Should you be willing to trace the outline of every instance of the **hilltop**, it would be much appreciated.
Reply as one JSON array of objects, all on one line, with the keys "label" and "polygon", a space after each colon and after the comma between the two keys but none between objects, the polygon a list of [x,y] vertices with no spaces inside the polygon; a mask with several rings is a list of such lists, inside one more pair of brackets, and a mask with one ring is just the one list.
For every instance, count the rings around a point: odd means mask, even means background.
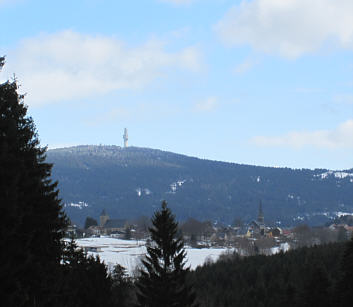
[{"label": "hilltop", "polygon": [[331,218],[335,218],[339,212],[353,212],[353,169],[342,171],[279,168],[255,166],[206,160],[154,149],[131,147],[84,145],[73,147],[49,150],[47,154],[48,162],[54,163],[53,178],[59,181],[60,194],[66,211],[73,221],[82,224],[86,216],[98,217],[104,207],[109,215],[116,218],[131,218],[143,215],[150,216],[159,205],[163,199],[167,200],[176,216],[182,220],[192,217],[202,220],[209,220],[230,223],[237,217],[247,222],[256,217],[259,201],[262,200],[266,223],[288,225],[304,222],[311,224],[321,224]]}]

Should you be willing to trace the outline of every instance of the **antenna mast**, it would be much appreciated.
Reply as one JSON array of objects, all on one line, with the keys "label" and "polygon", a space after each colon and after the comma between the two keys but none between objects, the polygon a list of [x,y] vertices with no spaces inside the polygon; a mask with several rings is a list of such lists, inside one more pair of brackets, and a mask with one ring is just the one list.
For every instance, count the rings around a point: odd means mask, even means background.
[{"label": "antenna mast", "polygon": [[124,148],[127,148],[128,146],[128,132],[126,127],[124,130],[123,141],[124,139]]}]

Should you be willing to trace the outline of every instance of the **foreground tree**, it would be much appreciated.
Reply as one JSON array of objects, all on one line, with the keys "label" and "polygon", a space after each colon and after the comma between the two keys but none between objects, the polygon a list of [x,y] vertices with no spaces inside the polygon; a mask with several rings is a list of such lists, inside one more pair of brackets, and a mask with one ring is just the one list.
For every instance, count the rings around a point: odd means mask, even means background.
[{"label": "foreground tree", "polygon": [[[57,183],[50,182],[51,166],[45,162],[45,148],[40,147],[35,127],[31,117],[26,116],[27,108],[23,103],[23,96],[19,95],[17,81],[13,80],[0,84],[0,209],[2,213],[2,223],[0,223],[0,272],[2,288],[2,305],[7,306],[37,306],[50,305],[55,306],[56,288],[54,286],[63,253],[63,237],[67,222],[58,198]],[[0,69],[3,65],[4,59],[0,57]]]},{"label": "foreground tree", "polygon": [[[52,164],[45,163],[45,148],[40,147],[38,138],[32,118],[27,116],[27,108],[23,103],[23,96],[18,94],[18,88],[16,80],[0,84],[0,207],[2,214],[2,223],[0,223],[0,278],[2,289],[1,302],[3,306],[32,306],[69,307],[112,306],[112,293],[113,283],[105,265],[98,258],[87,256],[82,250],[78,249],[74,241],[65,244],[64,237],[68,224],[68,220],[62,209],[61,202],[58,196],[57,183],[50,180]],[[4,63],[4,58],[0,58],[0,70]],[[119,285],[115,285],[113,289],[119,289]]]},{"label": "foreground tree", "polygon": [[[81,248],[80,250],[72,238],[71,242],[67,243],[64,252],[64,256],[62,262],[62,267],[59,288],[60,295],[57,299],[58,306],[73,307],[88,307],[103,306],[108,307],[113,306],[112,301],[112,279],[108,272],[106,265],[100,261],[99,257],[88,256]],[[119,307],[123,305],[116,304],[115,306]]]},{"label": "foreground tree", "polygon": [[153,226],[149,229],[151,236],[151,245],[147,247],[147,254],[145,260],[142,261],[144,267],[141,271],[141,276],[137,284],[138,291],[137,296],[138,302],[138,306],[149,307],[181,307],[196,306],[195,302],[195,295],[191,288],[187,283],[186,278],[189,269],[185,267],[185,260],[186,254],[182,239],[177,237],[178,225],[169,208],[167,208],[167,204],[164,200],[161,210],[156,212],[152,219]]},{"label": "foreground tree", "polygon": [[117,264],[111,273],[111,278],[113,283],[112,288],[112,299],[114,307],[128,307],[132,306],[135,298],[135,290],[133,282],[131,277],[129,277],[127,273],[125,268],[118,264]]},{"label": "foreground tree", "polygon": [[340,306],[352,306],[353,302],[353,236],[347,243],[341,262],[341,277],[338,284],[338,298],[340,302]]}]

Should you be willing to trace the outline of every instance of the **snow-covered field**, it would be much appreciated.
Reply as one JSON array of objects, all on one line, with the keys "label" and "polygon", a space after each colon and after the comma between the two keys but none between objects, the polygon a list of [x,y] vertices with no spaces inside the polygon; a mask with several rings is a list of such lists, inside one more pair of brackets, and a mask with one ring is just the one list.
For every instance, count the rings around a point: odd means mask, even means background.
[{"label": "snow-covered field", "polygon": [[[89,251],[88,254],[94,255],[99,255],[100,259],[106,263],[111,269],[114,265],[119,264],[125,267],[130,275],[133,275],[136,266],[140,265],[140,260],[144,255],[146,251],[145,245],[145,241],[125,240],[109,237],[102,237],[98,238],[91,238],[77,239],[76,242],[80,247],[91,247],[98,248],[98,252]],[[208,248],[202,249],[186,248],[187,256],[187,266],[194,270],[198,266],[203,264],[207,260],[216,261],[220,255],[230,250],[226,248]]]},{"label": "snow-covered field", "polygon": [[287,243],[281,243],[280,246],[271,248],[271,252],[272,254],[276,254],[282,251],[285,252],[289,251],[290,250],[290,246],[289,243],[285,242]]}]

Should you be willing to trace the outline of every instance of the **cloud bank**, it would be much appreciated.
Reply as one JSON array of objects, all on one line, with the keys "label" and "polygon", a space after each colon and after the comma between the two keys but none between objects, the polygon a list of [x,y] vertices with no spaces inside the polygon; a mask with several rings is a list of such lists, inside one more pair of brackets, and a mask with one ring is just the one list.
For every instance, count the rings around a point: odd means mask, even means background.
[{"label": "cloud bank", "polygon": [[222,40],[229,45],[248,45],[257,50],[270,54],[274,54],[289,58],[295,58],[307,53],[313,53],[319,49],[327,43],[340,48],[353,49],[353,1],[348,0],[259,0],[247,1],[243,0],[240,4],[231,8],[220,22],[215,27]]},{"label": "cloud bank", "polygon": [[353,120],[349,120],[342,123],[336,128],[332,130],[302,131],[304,132],[291,132],[287,134],[280,136],[269,137],[267,136],[257,136],[250,141],[254,144],[258,146],[273,147],[289,147],[298,149],[309,146],[312,147],[330,149],[349,148],[353,148]]},{"label": "cloud bank", "polygon": [[22,91],[29,92],[25,102],[32,105],[39,105],[52,102],[87,97],[98,94],[102,94],[121,89],[133,89],[140,88],[161,77],[165,77],[174,69],[179,69],[191,71],[197,71],[200,67],[200,56],[198,50],[192,46],[175,52],[167,52],[163,43],[156,40],[151,40],[140,46],[130,47],[123,42],[111,37],[85,35],[69,30],[54,34],[44,35],[23,40],[15,50],[8,54],[6,68],[8,72],[15,72],[22,85]]}]

